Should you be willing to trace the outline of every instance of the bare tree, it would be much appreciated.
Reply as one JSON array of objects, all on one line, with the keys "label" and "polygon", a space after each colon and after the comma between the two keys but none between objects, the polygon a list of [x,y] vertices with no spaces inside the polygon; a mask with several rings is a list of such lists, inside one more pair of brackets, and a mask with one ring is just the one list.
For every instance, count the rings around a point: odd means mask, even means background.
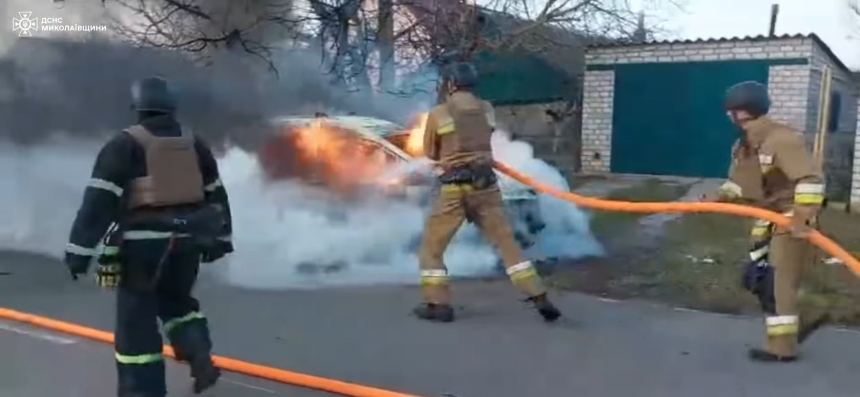
[{"label": "bare tree", "polygon": [[293,13],[293,0],[102,0],[103,4],[112,12],[114,32],[140,46],[174,49],[197,55],[201,59],[206,60],[220,49],[245,52],[263,61],[275,71],[272,61],[272,52],[276,44],[296,38],[304,20]]},{"label": "bare tree", "polygon": [[[416,22],[417,28],[405,32],[398,46],[402,53],[410,52],[416,57],[440,65],[457,60],[472,60],[481,52],[502,53],[514,56],[533,55],[540,56],[575,76],[583,63],[583,46],[600,42],[640,40],[652,38],[655,29],[647,25],[642,12],[631,8],[626,0],[493,0],[479,6],[465,0],[414,0],[408,6],[410,17]],[[652,6],[680,6],[674,1],[651,0]]]},{"label": "bare tree", "polygon": [[581,53],[582,46],[596,41],[629,39],[637,28],[642,28],[638,10],[632,10],[626,0],[492,0],[479,6],[469,0],[309,0],[300,2],[289,0],[102,0],[117,8],[117,31],[134,42],[146,46],[165,47],[208,56],[222,49],[240,50],[263,60],[274,70],[272,52],[294,46],[319,48],[322,63],[335,82],[359,89],[372,87],[393,92],[397,72],[429,63],[437,66],[455,59],[471,59],[480,51],[556,55],[558,65],[577,63],[560,55],[564,53]]},{"label": "bare tree", "polygon": [[858,31],[860,33],[860,0],[846,0],[847,5],[849,9],[853,15],[853,19],[857,25]]}]

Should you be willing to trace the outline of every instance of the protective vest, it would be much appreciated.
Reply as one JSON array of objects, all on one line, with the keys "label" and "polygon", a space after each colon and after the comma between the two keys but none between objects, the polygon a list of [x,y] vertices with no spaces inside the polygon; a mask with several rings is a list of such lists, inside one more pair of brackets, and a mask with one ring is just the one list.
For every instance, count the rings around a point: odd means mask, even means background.
[{"label": "protective vest", "polygon": [[143,207],[162,207],[203,202],[205,198],[203,178],[199,166],[194,137],[184,131],[180,137],[157,137],[138,124],[125,130],[143,147],[145,153],[146,169],[146,175],[132,180],[128,202],[129,208],[133,209]]},{"label": "protective vest", "polygon": [[438,153],[441,163],[458,163],[467,159],[476,159],[483,158],[490,160],[492,155],[491,138],[494,128],[494,116],[492,106],[487,102],[481,100],[470,93],[457,92],[451,95],[444,104],[437,108],[434,115],[438,123],[436,134],[438,135]]}]

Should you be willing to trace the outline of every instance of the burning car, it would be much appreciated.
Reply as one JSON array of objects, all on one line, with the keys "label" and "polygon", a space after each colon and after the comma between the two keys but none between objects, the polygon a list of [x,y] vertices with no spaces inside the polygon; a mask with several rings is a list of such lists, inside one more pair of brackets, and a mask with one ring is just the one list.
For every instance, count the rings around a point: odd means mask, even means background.
[{"label": "burning car", "polygon": [[[330,116],[318,114],[314,116],[294,117],[281,117],[271,121],[272,133],[268,134],[258,151],[258,158],[266,176],[271,180],[298,180],[334,193],[343,198],[357,197],[369,191],[382,192],[388,195],[425,204],[434,192],[435,180],[428,172],[421,172],[424,123],[427,115],[422,116],[409,128],[382,119],[356,116]],[[520,243],[526,246],[533,244],[535,236],[543,229],[544,225],[537,202],[537,191],[499,173],[499,182],[507,212]],[[397,177],[390,177],[389,172],[395,168],[416,170],[402,173]]]}]

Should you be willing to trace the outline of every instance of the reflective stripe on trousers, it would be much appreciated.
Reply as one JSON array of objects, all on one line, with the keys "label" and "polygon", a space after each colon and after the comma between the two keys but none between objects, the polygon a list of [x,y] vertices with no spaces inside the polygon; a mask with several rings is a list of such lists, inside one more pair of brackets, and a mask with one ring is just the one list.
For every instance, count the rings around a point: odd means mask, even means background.
[{"label": "reflective stripe on trousers", "polygon": [[439,304],[450,304],[450,279],[447,270],[443,269],[429,269],[420,271],[422,289],[425,301],[428,303]]},{"label": "reflective stripe on trousers", "polygon": [[435,285],[444,285],[449,284],[450,280],[447,270],[439,269],[437,270],[423,270],[420,272],[422,285],[428,286]]},{"label": "reflective stripe on trousers", "polygon": [[532,278],[538,276],[537,272],[533,265],[531,261],[525,261],[510,267],[505,270],[510,279],[515,283]]},{"label": "reflective stripe on trousers", "polygon": [[799,330],[799,317],[796,315],[782,315],[780,316],[772,316],[766,317],[767,336],[771,337],[775,337],[792,335],[796,335]]},{"label": "reflective stripe on trousers", "polygon": [[181,317],[172,319],[164,323],[163,327],[163,331],[165,335],[169,335],[170,332],[178,326],[188,322],[200,319],[205,319],[205,316],[200,312],[194,311],[196,312],[191,312]]},{"label": "reflective stripe on trousers", "polygon": [[[143,365],[153,363],[163,360],[163,357],[161,353],[155,353],[136,355],[124,355],[119,353],[115,353],[116,361],[122,364]],[[163,326],[163,331],[165,335],[167,335],[178,326],[188,322],[200,319],[205,319],[205,316],[200,312],[195,311],[178,318],[167,321]]]},{"label": "reflective stripe on trousers", "polygon": [[162,361],[163,357],[161,353],[155,353],[136,355],[124,355],[119,353],[115,353],[115,357],[117,362],[121,364],[132,365],[145,365]]}]

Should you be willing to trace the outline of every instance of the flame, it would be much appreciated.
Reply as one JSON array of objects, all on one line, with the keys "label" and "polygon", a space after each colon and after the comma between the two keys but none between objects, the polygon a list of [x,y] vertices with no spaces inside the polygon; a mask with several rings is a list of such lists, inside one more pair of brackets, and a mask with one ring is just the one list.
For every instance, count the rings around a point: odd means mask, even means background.
[{"label": "flame", "polygon": [[294,129],[295,143],[303,163],[308,164],[311,169],[312,177],[324,181],[332,187],[342,191],[348,191],[363,185],[378,184],[380,179],[390,164],[390,160],[378,147],[365,145],[351,133],[328,124],[322,119],[307,127]]},{"label": "flame", "polygon": [[428,113],[423,113],[418,116],[418,121],[415,126],[408,130],[409,136],[405,145],[405,151],[409,154],[416,157],[424,156],[424,135],[428,117]]}]

